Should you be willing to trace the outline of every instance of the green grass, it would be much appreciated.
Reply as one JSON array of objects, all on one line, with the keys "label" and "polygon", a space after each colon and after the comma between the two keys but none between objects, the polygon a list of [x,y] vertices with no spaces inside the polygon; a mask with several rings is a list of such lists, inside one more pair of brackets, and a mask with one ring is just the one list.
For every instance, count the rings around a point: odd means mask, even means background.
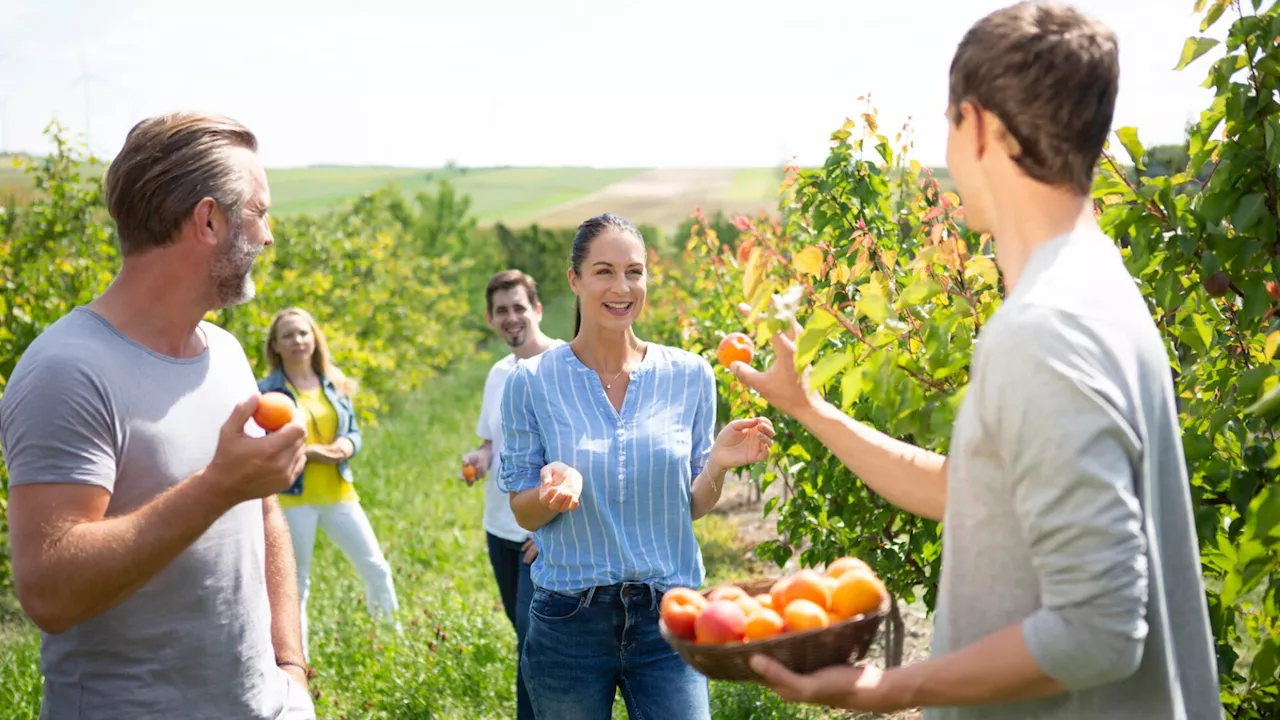
[{"label": "green grass", "polygon": [[[366,612],[362,586],[355,572],[322,532],[316,543],[309,608],[311,660],[320,676],[311,682],[320,717],[333,719],[506,718],[514,716],[515,636],[503,613],[487,559],[481,520],[484,494],[479,486],[468,488],[455,478],[459,457],[475,445],[474,427],[486,372],[501,348],[494,346],[402,404],[403,409],[366,430],[363,456],[355,466],[357,492],[393,569],[406,634],[400,639],[372,623]],[[30,622],[13,619],[0,623],[0,715],[7,720],[35,720],[39,704],[38,636]],[[811,708],[789,707],[756,686],[714,683],[712,705],[715,718],[770,720],[826,717]],[[712,515],[697,522],[711,583],[741,575],[742,550],[731,521]],[[548,304],[547,333],[568,337],[572,304],[562,299]],[[615,706],[615,718],[627,717],[620,699]]]}]

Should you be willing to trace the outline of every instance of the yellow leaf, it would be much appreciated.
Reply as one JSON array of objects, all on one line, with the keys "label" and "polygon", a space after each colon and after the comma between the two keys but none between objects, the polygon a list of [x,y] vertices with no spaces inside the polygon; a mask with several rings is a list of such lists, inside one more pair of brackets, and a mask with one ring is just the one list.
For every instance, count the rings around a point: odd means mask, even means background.
[{"label": "yellow leaf", "polygon": [[995,286],[998,281],[998,269],[992,260],[986,256],[978,255],[970,258],[965,269],[965,277],[970,278],[977,276],[987,285]]},{"label": "yellow leaf", "polygon": [[1264,355],[1264,361],[1269,361],[1274,355],[1278,347],[1280,347],[1280,329],[1271,333],[1267,338],[1265,342]]},{"label": "yellow leaf", "polygon": [[810,246],[793,256],[793,262],[796,268],[802,273],[814,276],[818,276],[822,270],[824,259],[822,251],[816,247]]},{"label": "yellow leaf", "polygon": [[745,266],[743,276],[743,293],[744,297],[749,299],[755,297],[755,291],[759,285],[764,275],[764,270],[761,260],[762,252],[757,246],[751,250]]}]

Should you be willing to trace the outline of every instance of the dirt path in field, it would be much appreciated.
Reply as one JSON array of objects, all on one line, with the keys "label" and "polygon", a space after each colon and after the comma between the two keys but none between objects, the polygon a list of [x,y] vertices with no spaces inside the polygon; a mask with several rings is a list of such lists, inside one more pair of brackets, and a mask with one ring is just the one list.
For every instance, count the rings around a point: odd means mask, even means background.
[{"label": "dirt path in field", "polygon": [[525,220],[547,227],[576,227],[582,220],[606,211],[625,217],[635,223],[656,225],[665,229],[674,228],[691,215],[696,206],[711,214],[717,207],[727,212],[753,213],[761,203],[725,201],[724,197],[733,183],[735,171],[731,169],[655,169],[645,171],[605,187],[595,192],[533,215]]},{"label": "dirt path in field", "polygon": [[[732,521],[737,528],[743,564],[752,570],[759,569],[762,573],[775,572],[772,565],[761,562],[753,554],[754,548],[762,541],[778,537],[776,526],[776,511],[767,516],[763,515],[764,503],[771,497],[779,495],[785,490],[782,482],[775,482],[762,497],[754,497],[754,490],[747,482],[732,480],[726,483],[721,500],[713,512]],[[917,602],[909,605],[900,603],[906,629],[903,652],[903,664],[921,661],[928,658],[932,623],[926,618],[923,603]],[[921,715],[917,710],[889,715],[869,715],[847,714],[847,718],[863,720],[920,720]],[[869,652],[865,662],[884,667],[883,631]],[[797,567],[798,551],[788,563],[787,570]]]}]

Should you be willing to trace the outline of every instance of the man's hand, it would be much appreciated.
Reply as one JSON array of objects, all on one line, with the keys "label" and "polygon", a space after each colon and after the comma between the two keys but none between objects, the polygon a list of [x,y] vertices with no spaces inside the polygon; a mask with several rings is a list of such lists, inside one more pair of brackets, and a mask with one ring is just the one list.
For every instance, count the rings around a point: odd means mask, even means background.
[{"label": "man's hand", "polygon": [[806,675],[793,673],[774,660],[762,655],[754,655],[749,664],[762,678],[761,682],[789,702],[816,704],[828,707],[873,712],[893,712],[910,706],[891,685],[889,673],[870,665],[857,667],[845,665],[828,667]]},{"label": "man's hand", "polygon": [[532,538],[528,538],[522,546],[523,556],[523,562],[526,564],[531,564],[536,558],[539,552],[536,544]]},{"label": "man's hand", "polygon": [[[490,453],[482,449],[470,452],[463,456],[462,460],[462,464],[459,471],[459,477],[465,481],[469,486],[477,482],[486,476],[488,472],[490,463]],[[468,479],[462,470],[468,465],[472,466],[475,470],[474,476]]]},{"label": "man's hand", "polygon": [[296,420],[261,438],[250,437],[243,429],[257,407],[258,395],[236,405],[221,429],[217,449],[206,471],[231,506],[250,500],[259,499],[284,491],[290,487],[306,465],[305,441],[306,431],[301,422]]},{"label": "man's hand", "polygon": [[300,668],[294,665],[288,664],[279,666],[306,690],[309,689],[307,674]]},{"label": "man's hand", "polygon": [[562,462],[557,461],[544,466],[541,471],[541,482],[538,495],[540,501],[548,508],[558,512],[570,511],[578,508],[582,487],[583,479],[578,471]]},{"label": "man's hand", "polygon": [[809,368],[800,376],[795,369],[796,338],[801,327],[794,320],[790,331],[775,334],[770,341],[775,353],[774,360],[766,370],[760,372],[744,362],[736,361],[728,368],[742,383],[756,392],[772,406],[793,417],[821,402],[821,396],[810,389],[808,384]]}]

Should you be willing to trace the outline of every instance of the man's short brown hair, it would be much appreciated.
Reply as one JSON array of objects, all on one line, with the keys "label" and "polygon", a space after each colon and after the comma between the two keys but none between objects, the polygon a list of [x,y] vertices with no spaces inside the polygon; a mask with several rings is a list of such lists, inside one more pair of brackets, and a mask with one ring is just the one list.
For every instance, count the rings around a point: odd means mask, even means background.
[{"label": "man's short brown hair", "polygon": [[498,292],[507,290],[517,287],[525,287],[530,304],[535,307],[538,305],[537,287],[536,282],[532,277],[519,270],[510,269],[499,272],[492,277],[486,287],[486,302],[487,310],[491,315],[493,311],[493,296]]},{"label": "man's short brown hair", "polygon": [[1112,123],[1119,79],[1118,41],[1113,32],[1101,23],[1064,4],[1033,0],[1012,5],[987,15],[966,33],[954,56],[950,72],[950,106],[952,123],[960,124],[960,105],[967,101],[998,116],[1016,145],[1015,160],[1026,175],[1050,185],[1067,186],[1083,194],[1089,194],[1095,168]]},{"label": "man's short brown hair", "polygon": [[117,227],[122,254],[127,255],[143,252],[170,244],[193,209],[205,197],[212,197],[232,221],[236,222],[251,191],[250,181],[244,170],[231,160],[229,149],[240,147],[257,152],[257,139],[253,133],[235,120],[220,115],[180,112],[145,119],[131,129],[120,152],[108,167],[104,182],[104,194],[108,210]]}]

